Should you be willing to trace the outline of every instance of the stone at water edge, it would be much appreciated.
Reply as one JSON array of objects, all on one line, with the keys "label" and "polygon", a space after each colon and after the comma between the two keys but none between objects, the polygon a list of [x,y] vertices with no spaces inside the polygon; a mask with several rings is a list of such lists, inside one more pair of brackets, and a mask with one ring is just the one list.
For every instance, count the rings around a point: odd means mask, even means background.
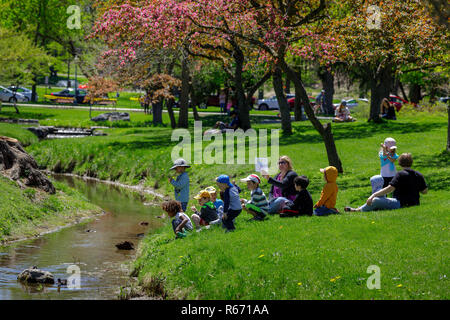
[{"label": "stone at water edge", "polygon": [[19,274],[17,279],[21,282],[32,283],[50,284],[54,284],[55,282],[54,277],[50,272],[41,270],[36,267],[29,267],[31,268],[26,269]]},{"label": "stone at water edge", "polygon": [[124,241],[124,242],[119,243],[115,245],[119,250],[134,250],[134,245],[133,243],[128,241]]},{"label": "stone at water edge", "polygon": [[141,224],[139,225],[144,226],[148,226],[149,224],[149,222],[146,222],[144,221],[139,223]]}]

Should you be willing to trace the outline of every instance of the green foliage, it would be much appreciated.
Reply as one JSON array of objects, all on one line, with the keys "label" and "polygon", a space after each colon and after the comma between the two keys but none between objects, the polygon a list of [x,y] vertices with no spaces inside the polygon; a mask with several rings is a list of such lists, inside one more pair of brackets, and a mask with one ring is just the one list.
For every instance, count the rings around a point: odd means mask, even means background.
[{"label": "green foliage", "polygon": [[46,74],[51,63],[53,61],[51,57],[47,55],[45,51],[40,48],[35,46],[24,34],[19,34],[0,27],[0,68],[3,72],[0,72],[0,83],[13,84],[33,83],[35,76]]}]

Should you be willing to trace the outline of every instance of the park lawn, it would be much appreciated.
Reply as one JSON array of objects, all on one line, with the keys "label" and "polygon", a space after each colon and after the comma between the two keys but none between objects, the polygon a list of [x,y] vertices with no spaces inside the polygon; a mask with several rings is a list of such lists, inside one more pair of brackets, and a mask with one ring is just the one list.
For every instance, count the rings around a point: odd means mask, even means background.
[{"label": "park lawn", "polygon": [[20,141],[23,146],[27,146],[33,143],[37,143],[38,142],[38,138],[32,133],[21,126],[5,123],[0,123],[0,135],[9,137],[14,138]]},{"label": "park lawn", "polygon": [[32,237],[81,220],[102,213],[102,209],[90,203],[83,195],[61,183],[53,182],[57,191],[55,195],[50,195],[37,189],[31,188],[22,189],[14,182],[0,175],[0,243],[20,239]]},{"label": "park lawn", "polygon": [[[148,236],[142,243],[135,266],[140,280],[149,290],[160,282],[169,298],[236,299],[448,299],[449,249],[449,223],[450,155],[443,151],[446,143],[447,115],[442,112],[400,113],[397,121],[375,124],[364,121],[333,125],[333,132],[345,172],[338,179],[339,192],[337,206],[342,212],[345,205],[358,206],[365,202],[371,191],[369,177],[379,173],[379,159],[377,155],[380,143],[390,135],[397,140],[399,153],[412,152],[415,162],[413,167],[423,173],[429,185],[430,192],[422,197],[421,207],[388,211],[283,220],[275,216],[262,223],[247,223],[248,216],[244,213],[237,219],[237,232],[226,234],[219,228],[195,233],[183,240],[175,240],[169,224],[156,235]],[[167,181],[171,159],[171,149],[178,143],[170,140],[171,128],[142,126],[133,128],[118,128],[104,129],[110,136],[63,140],[46,140],[26,147],[41,166],[56,171],[84,174],[131,184],[142,184],[153,187],[165,195],[173,196],[173,190]],[[280,154],[290,155],[297,173],[307,175],[311,181],[309,189],[316,202],[324,182],[318,168],[327,166],[326,152],[321,139],[309,122],[293,123],[294,135],[280,138]],[[238,182],[254,170],[252,165],[215,165],[195,164],[189,170],[192,196],[205,186],[214,185],[214,178],[223,173],[228,174]],[[381,289],[372,291],[366,288],[367,268],[372,264],[381,268]],[[63,121],[78,121],[74,110],[46,111],[41,112],[45,120],[51,111],[57,122],[64,111],[76,118]],[[221,117],[205,116],[203,125],[206,129]],[[263,125],[253,118],[253,128],[279,128],[279,124]],[[131,126],[141,123],[140,115],[132,114]],[[269,186],[264,182],[262,188],[268,194]],[[248,190],[240,196],[249,198]]]}]

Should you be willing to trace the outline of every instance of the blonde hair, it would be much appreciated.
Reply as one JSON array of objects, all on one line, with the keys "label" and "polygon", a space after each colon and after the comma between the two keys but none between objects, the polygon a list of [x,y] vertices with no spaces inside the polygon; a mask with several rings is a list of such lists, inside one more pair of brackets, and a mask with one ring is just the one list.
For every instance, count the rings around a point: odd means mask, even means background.
[{"label": "blonde hair", "polygon": [[288,157],[288,156],[284,155],[280,157],[278,161],[283,160],[287,162],[288,164],[288,170],[293,170],[292,160]]}]

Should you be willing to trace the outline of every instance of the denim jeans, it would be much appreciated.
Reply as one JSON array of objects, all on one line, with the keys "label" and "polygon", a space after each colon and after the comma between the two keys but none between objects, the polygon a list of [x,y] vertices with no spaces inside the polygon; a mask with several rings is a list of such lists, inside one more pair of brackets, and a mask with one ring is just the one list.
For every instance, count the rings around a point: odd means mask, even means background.
[{"label": "denim jeans", "polygon": [[335,210],[327,208],[326,206],[322,206],[315,209],[313,214],[316,216],[327,216],[331,214],[336,214],[339,213],[335,211]]},{"label": "denim jeans", "polygon": [[181,202],[181,205],[183,212],[186,212],[187,207],[188,203],[189,202]]},{"label": "denim jeans", "polygon": [[278,197],[269,201],[269,206],[268,213],[271,214],[275,214],[280,212],[285,203],[285,202],[290,201],[286,198],[282,197]]},{"label": "denim jeans", "polygon": [[364,204],[360,209],[364,212],[372,211],[377,210],[388,210],[399,209],[400,207],[400,203],[397,199],[393,198],[379,197],[375,197],[373,200],[371,205]]}]

